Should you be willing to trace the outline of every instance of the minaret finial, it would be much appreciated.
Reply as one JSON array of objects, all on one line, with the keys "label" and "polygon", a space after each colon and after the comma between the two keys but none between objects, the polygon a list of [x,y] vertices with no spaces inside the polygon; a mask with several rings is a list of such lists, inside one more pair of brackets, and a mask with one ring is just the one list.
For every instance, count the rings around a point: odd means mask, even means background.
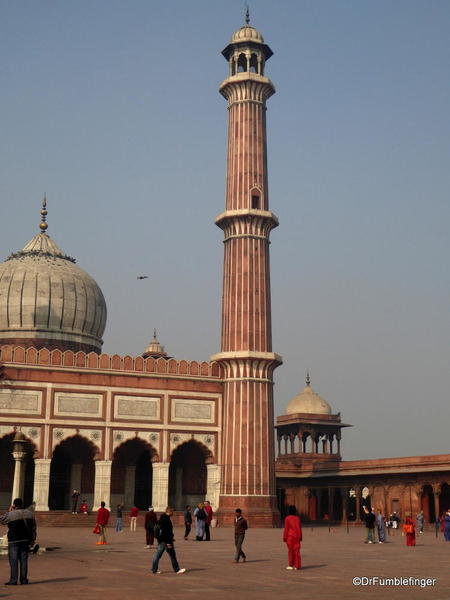
[{"label": "minaret finial", "polygon": [[311,381],[309,371],[309,369],[307,369],[306,378],[305,382],[307,387],[310,387]]},{"label": "minaret finial", "polygon": [[157,335],[157,331],[155,327],[154,329],[154,334],[153,336],[156,341]]},{"label": "minaret finial", "polygon": [[246,8],[246,12],[245,19],[246,25],[249,25],[250,21],[250,17],[249,6],[247,3]]},{"label": "minaret finial", "polygon": [[42,201],[42,208],[40,212],[41,216],[41,222],[39,226],[40,227],[41,233],[45,233],[48,227],[48,225],[46,222],[47,213],[46,206],[47,202],[46,198],[46,194],[44,194],[44,197]]}]

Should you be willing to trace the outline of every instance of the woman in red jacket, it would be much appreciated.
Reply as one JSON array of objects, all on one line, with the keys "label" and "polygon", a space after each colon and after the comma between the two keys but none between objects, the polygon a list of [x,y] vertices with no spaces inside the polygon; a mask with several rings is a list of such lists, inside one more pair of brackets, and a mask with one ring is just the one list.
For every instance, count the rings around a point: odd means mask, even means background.
[{"label": "woman in red jacket", "polygon": [[300,551],[300,544],[302,540],[302,536],[301,521],[295,506],[289,506],[288,511],[288,515],[285,519],[285,525],[284,529],[283,540],[288,546],[288,554],[289,566],[286,567],[287,570],[297,570],[301,568]]}]

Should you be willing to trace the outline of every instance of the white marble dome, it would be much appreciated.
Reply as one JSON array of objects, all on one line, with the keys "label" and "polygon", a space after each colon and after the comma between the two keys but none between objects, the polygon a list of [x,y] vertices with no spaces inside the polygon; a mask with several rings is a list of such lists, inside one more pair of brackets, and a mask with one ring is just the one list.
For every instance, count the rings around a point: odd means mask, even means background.
[{"label": "white marble dome", "polygon": [[42,231],[38,234],[19,252],[13,254],[4,262],[0,264],[0,344],[6,344],[91,351],[101,351],[102,337],[105,329],[107,309],[104,297],[100,288],[91,276],[76,265],[74,259],[66,256],[53,240],[45,233],[46,223],[41,224]]},{"label": "white marble dome", "polygon": [[232,36],[230,42],[232,44],[242,42],[255,42],[263,44],[264,43],[264,39],[260,32],[253,27],[247,24],[238,29]]},{"label": "white marble dome", "polygon": [[307,413],[325,415],[332,415],[332,409],[328,402],[319,395],[314,392],[310,384],[309,374],[306,380],[306,387],[288,403],[286,410],[286,414]]}]

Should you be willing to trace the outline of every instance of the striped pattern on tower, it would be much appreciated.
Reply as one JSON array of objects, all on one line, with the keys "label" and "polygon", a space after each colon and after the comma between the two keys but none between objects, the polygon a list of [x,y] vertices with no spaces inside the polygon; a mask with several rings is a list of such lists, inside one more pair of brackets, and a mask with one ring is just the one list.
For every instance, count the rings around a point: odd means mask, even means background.
[{"label": "striped pattern on tower", "polygon": [[[269,211],[266,139],[266,101],[275,91],[273,84],[262,73],[265,60],[272,52],[250,32],[250,39],[230,44],[223,54],[230,59],[230,76],[220,85],[220,92],[228,101],[229,114],[226,195],[225,212],[216,217],[216,224],[224,231],[224,255],[221,352],[211,358],[221,363],[224,374],[224,401],[222,451],[222,474],[220,507],[226,511],[239,505],[254,517],[251,523],[256,524],[258,514],[262,525],[276,522],[274,455],[273,390],[273,371],[281,362],[281,358],[272,352],[269,250],[270,231],[279,224],[276,216]],[[257,64],[257,72],[250,72],[250,64]],[[243,65],[244,71],[237,72],[237,65]]]}]

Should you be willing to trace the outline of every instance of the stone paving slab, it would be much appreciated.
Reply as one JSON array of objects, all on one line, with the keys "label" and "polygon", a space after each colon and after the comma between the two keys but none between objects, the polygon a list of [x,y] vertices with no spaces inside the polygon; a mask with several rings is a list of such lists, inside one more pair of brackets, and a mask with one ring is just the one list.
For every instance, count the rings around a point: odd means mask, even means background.
[{"label": "stone paving slab", "polygon": [[[347,533],[345,527],[330,531],[326,528],[305,528],[302,549],[302,571],[286,571],[287,554],[280,529],[249,529],[244,547],[249,560],[245,563],[233,564],[233,530],[226,528],[212,530],[212,542],[183,541],[181,528],[176,528],[176,548],[180,565],[188,570],[184,575],[173,574],[168,556],[163,556],[160,563],[161,575],[150,574],[151,559],[154,550],[146,550],[143,529],[133,533],[127,530],[120,534],[108,530],[108,546],[96,546],[97,537],[88,529],[43,528],[39,531],[39,543],[53,549],[42,555],[30,557],[30,586],[9,587],[1,585],[10,576],[7,557],[0,560],[0,598],[49,600],[71,598],[78,600],[154,599],[173,598],[197,599],[201,596],[217,600],[234,600],[240,598],[259,600],[278,598],[282,600],[319,598],[325,600],[338,598],[355,599],[365,598],[403,600],[412,598],[431,600],[450,600],[450,545],[430,532],[421,535],[415,548],[408,548],[399,532],[385,544],[366,545],[362,541],[363,529],[354,528]],[[352,585],[352,577],[391,577],[437,578],[433,587],[408,586],[398,587],[377,585],[358,587]]]}]

